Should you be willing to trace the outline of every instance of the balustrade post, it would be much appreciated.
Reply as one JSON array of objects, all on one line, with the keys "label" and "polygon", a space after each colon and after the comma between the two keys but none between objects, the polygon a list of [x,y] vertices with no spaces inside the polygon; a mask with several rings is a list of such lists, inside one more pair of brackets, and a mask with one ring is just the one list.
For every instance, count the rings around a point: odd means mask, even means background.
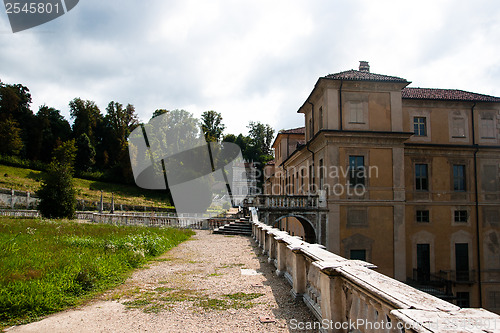
[{"label": "balustrade post", "polygon": [[276,241],[273,234],[269,233],[268,234],[268,263],[272,263],[276,257]]},{"label": "balustrade post", "polygon": [[291,291],[292,295],[295,299],[301,299],[306,290],[307,277],[306,274],[306,261],[300,249],[290,248],[292,251],[292,278],[293,286]]},{"label": "balustrade post", "polygon": [[283,276],[286,271],[286,260],[287,244],[283,239],[279,238],[278,240],[277,238],[277,264],[276,275],[279,276]]}]

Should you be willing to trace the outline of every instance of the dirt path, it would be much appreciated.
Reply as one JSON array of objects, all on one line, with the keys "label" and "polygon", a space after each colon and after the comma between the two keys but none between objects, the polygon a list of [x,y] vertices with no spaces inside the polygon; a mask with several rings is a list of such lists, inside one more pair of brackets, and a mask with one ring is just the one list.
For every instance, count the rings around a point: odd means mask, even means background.
[{"label": "dirt path", "polygon": [[[198,231],[196,236],[172,250],[145,269],[137,271],[125,284],[83,307],[58,313],[38,322],[12,328],[7,332],[216,332],[300,332],[294,329],[294,322],[312,322],[316,320],[303,303],[294,301],[290,294],[290,287],[284,279],[275,276],[273,266],[267,263],[267,258],[261,255],[253,240],[247,237],[214,235],[207,231]],[[266,323],[260,322],[263,317],[269,317],[272,322]]]}]

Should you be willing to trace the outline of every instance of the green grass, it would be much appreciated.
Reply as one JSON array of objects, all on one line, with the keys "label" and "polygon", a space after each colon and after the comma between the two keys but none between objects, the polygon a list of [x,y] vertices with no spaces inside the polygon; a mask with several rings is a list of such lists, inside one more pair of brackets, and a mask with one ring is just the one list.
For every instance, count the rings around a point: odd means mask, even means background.
[{"label": "green grass", "polygon": [[[92,201],[100,201],[100,190],[104,191],[104,202],[111,202],[111,193],[114,193],[115,204],[150,206],[165,208],[173,208],[165,195],[165,191],[150,191],[142,189],[134,185],[129,185],[110,183],[99,181],[76,178],[74,178],[74,182],[77,193],[77,198]],[[35,192],[39,189],[43,175],[41,171],[3,165],[0,164],[0,187],[17,190]]]},{"label": "green grass", "polygon": [[194,231],[188,230],[150,228],[135,226],[113,226],[49,220],[0,218],[0,328],[34,320],[40,317],[81,303],[97,293],[122,283],[133,268],[141,267],[150,259],[163,253],[191,236]]}]

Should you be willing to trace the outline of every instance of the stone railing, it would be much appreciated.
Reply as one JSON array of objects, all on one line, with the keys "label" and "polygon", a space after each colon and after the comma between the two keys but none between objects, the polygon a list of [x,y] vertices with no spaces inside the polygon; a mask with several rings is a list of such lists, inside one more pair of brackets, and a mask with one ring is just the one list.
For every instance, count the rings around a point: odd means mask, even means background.
[{"label": "stone railing", "polygon": [[179,216],[169,213],[135,213],[131,214],[125,213],[110,214],[106,213],[82,212],[81,211],[76,213],[77,219],[86,220],[97,223],[101,223],[121,225],[142,225],[152,227],[173,227],[180,228],[203,229],[213,229],[234,220],[235,219],[221,218],[210,218],[198,216]]},{"label": "stone railing", "polygon": [[291,292],[294,297],[302,299],[319,320],[313,323],[289,323],[291,328],[305,329],[310,328],[324,332],[479,332],[500,332],[500,316],[482,309],[464,309],[423,292],[375,271],[373,265],[360,260],[349,260],[325,250],[322,245],[306,243],[299,238],[256,221],[256,214],[252,214],[253,236],[267,256],[269,261],[275,265],[277,274],[284,277],[292,286]]},{"label": "stone railing", "polygon": [[275,208],[293,208],[314,209],[320,207],[320,197],[311,195],[312,196],[302,195],[259,195],[250,199],[249,204],[250,206],[260,208],[258,207]]},{"label": "stone railing", "polygon": [[38,210],[18,210],[4,209],[0,209],[0,216],[4,216],[20,218],[33,218],[41,216]]}]

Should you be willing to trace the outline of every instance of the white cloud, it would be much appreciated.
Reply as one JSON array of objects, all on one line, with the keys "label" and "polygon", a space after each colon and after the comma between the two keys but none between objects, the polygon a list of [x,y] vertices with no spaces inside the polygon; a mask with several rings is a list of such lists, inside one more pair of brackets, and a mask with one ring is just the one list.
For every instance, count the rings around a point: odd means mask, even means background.
[{"label": "white cloud", "polygon": [[[43,103],[58,108],[68,117],[68,102],[75,97],[95,100],[103,112],[110,100],[134,104],[142,119],[147,121],[156,108],[184,108],[198,116],[204,111],[212,109],[222,113],[228,133],[246,132],[246,126],[251,119],[271,124],[276,130],[304,125],[302,115],[296,113],[320,76],[357,67],[359,60],[369,60],[373,72],[404,77],[413,82],[412,86],[456,88],[500,96],[498,53],[500,42],[500,6],[487,0],[473,2],[445,0],[399,1],[327,1],[281,0],[272,2],[260,0],[168,1],[152,0],[145,3],[130,0],[112,1],[85,0],[63,17],[31,30],[15,34],[4,32],[0,34],[0,80],[9,83],[21,83],[29,87],[33,96],[33,110]],[[0,16],[0,29],[9,29],[4,17]]]}]

